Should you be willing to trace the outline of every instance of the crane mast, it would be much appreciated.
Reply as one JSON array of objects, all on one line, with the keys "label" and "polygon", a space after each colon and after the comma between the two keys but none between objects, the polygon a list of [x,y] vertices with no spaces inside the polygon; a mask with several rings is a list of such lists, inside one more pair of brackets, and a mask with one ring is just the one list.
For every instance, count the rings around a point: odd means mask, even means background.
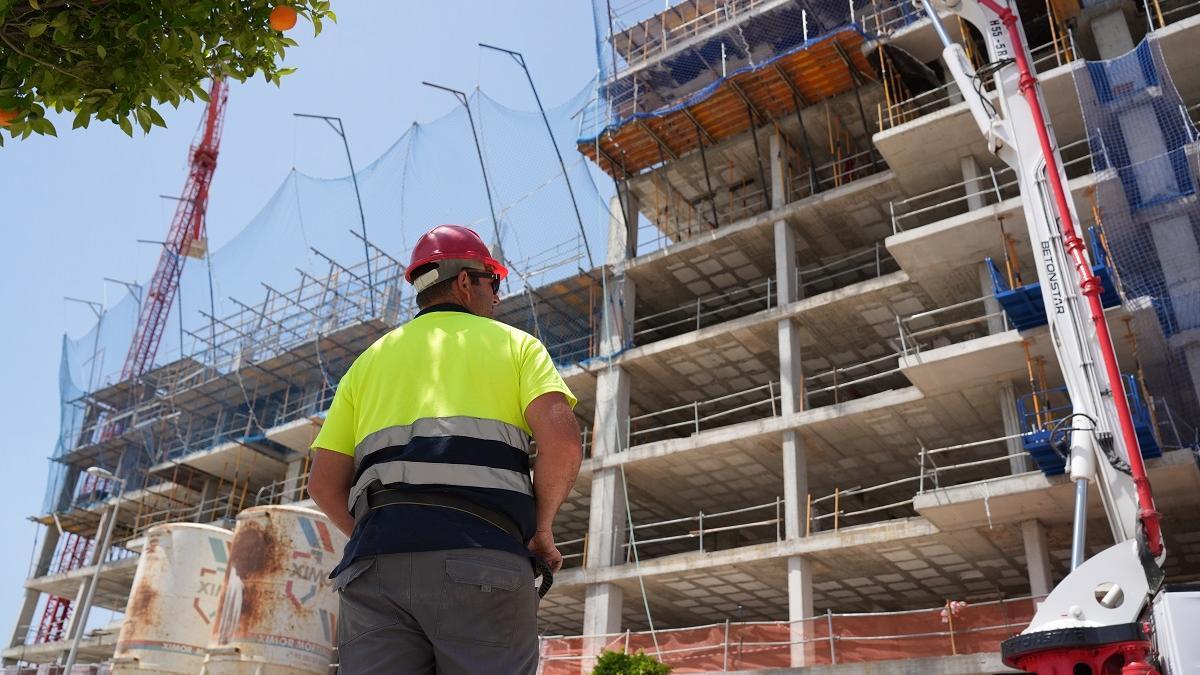
[{"label": "crane mast", "polygon": [[[203,120],[189,151],[189,167],[188,176],[146,295],[142,300],[135,332],[121,372],[120,382],[135,379],[146,373],[153,365],[179,285],[186,257],[203,257],[206,253],[206,213],[211,182],[216,166],[222,132],[228,86],[222,78],[215,77],[212,82]],[[34,640],[37,644],[60,640],[71,612],[72,600],[59,596],[49,596]],[[71,532],[65,541],[57,559],[57,568],[60,573],[79,569],[86,564],[96,542]],[[102,426],[101,441],[114,436],[121,430],[112,423]],[[98,479],[89,474],[83,480],[82,491],[86,493],[97,488]]]},{"label": "crane mast", "polygon": [[216,167],[228,90],[228,86],[221,77],[213,79],[202,127],[190,150],[189,172],[155,271],[142,304],[136,330],[122,370],[121,381],[141,376],[151,367],[161,341],[170,308],[177,293],[185,259],[189,254],[203,256],[206,238],[205,219],[212,176]]}]

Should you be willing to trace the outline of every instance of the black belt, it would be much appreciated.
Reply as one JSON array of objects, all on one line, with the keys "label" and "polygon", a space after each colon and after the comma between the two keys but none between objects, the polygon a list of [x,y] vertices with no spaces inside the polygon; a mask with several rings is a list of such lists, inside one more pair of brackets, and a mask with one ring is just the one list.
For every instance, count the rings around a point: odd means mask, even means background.
[{"label": "black belt", "polygon": [[[481,506],[477,503],[445,492],[413,492],[396,488],[386,488],[376,483],[368,487],[364,494],[356,501],[353,513],[356,523],[363,519],[368,511],[394,505],[408,505],[435,506],[463,512],[476,517],[507,533],[524,547],[525,541],[521,530],[514,520],[505,514]],[[544,597],[553,583],[553,575],[548,565],[540,557],[534,556],[536,562],[535,570],[543,579],[538,591],[540,597]]]}]

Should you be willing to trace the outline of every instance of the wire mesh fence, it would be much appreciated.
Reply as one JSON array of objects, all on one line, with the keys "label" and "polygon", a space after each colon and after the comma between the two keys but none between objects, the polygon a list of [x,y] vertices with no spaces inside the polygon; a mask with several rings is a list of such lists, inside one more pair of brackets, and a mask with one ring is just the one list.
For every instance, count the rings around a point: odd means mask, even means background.
[{"label": "wire mesh fence", "polygon": [[1075,81],[1093,154],[1094,169],[1106,177],[1095,186],[1094,215],[1103,224],[1104,244],[1114,263],[1118,287],[1127,306],[1151,310],[1157,321],[1133,321],[1131,331],[1142,375],[1153,395],[1166,399],[1172,409],[1189,419],[1198,413],[1196,379],[1187,375],[1200,366],[1200,343],[1193,337],[1200,328],[1200,207],[1196,199],[1200,176],[1200,136],[1192,119],[1192,112],[1178,93],[1153,34],[1126,55],[1106,61],[1090,62],[1076,73]]}]

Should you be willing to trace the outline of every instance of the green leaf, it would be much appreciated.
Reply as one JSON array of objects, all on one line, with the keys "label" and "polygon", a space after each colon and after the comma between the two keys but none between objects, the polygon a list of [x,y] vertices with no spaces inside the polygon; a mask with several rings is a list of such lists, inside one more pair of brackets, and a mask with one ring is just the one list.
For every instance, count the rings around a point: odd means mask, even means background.
[{"label": "green leaf", "polygon": [[133,129],[132,125],[127,117],[121,117],[118,122],[118,124],[123,131],[129,136],[132,137],[133,133]]},{"label": "green leaf", "polygon": [[147,107],[145,110],[151,121],[154,125],[165,128],[166,126],[165,121],[157,111],[151,107]]},{"label": "green leaf", "polygon": [[28,34],[30,38],[36,38],[44,34],[50,24],[43,22],[31,24],[28,30]]},{"label": "green leaf", "polygon": [[96,51],[99,57],[102,59],[106,58],[107,51],[103,45],[96,45]]},{"label": "green leaf", "polygon": [[72,129],[87,128],[91,119],[91,114],[85,110],[80,110],[76,115],[73,122]]},{"label": "green leaf", "polygon": [[40,10],[40,5],[38,1],[39,0],[28,0],[30,7],[35,10]]}]

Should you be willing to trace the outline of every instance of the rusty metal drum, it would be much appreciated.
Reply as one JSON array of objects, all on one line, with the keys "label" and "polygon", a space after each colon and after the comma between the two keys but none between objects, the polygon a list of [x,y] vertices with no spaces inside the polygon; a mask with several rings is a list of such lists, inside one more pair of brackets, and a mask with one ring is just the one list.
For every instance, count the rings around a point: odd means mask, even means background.
[{"label": "rusty metal drum", "polygon": [[114,673],[197,673],[201,668],[216,618],[233,535],[229,530],[209,525],[178,523],[154,526],[147,531],[145,544],[140,555],[114,656]]},{"label": "rusty metal drum", "polygon": [[338,601],[327,575],[338,562],[347,539],[318,511],[290,505],[254,507],[238,514],[223,590],[203,672],[207,675],[328,673],[336,640]]}]

